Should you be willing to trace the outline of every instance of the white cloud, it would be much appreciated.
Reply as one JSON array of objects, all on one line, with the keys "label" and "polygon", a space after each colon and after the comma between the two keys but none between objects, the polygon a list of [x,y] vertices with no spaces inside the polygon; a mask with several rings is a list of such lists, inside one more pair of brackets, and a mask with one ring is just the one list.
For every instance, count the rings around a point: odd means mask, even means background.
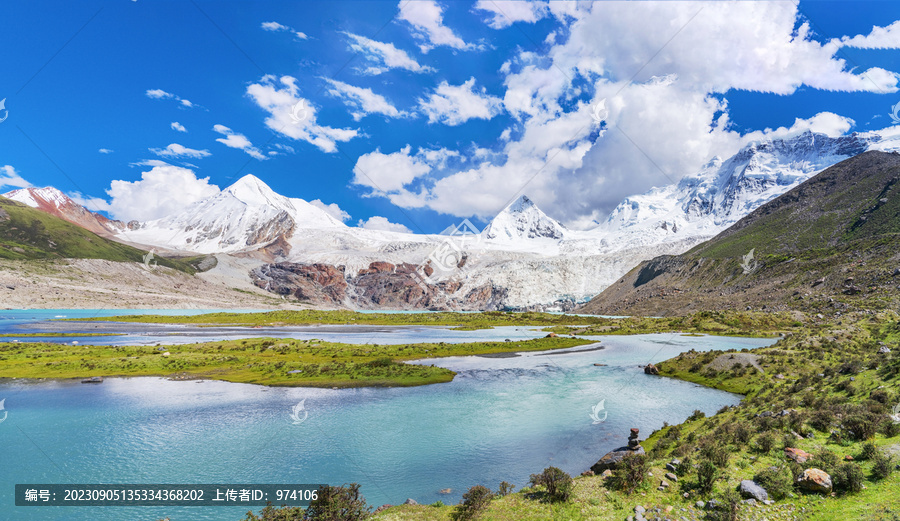
[{"label": "white cloud", "polygon": [[229,147],[243,150],[250,156],[259,160],[269,159],[263,154],[242,134],[236,133],[224,125],[216,124],[213,128],[214,131],[226,136],[215,140]]},{"label": "white cloud", "polygon": [[483,86],[480,92],[476,92],[474,76],[461,85],[452,87],[444,80],[427,99],[419,99],[420,110],[429,117],[429,123],[440,122],[453,126],[461,124],[470,119],[490,119],[502,111],[502,99],[486,94],[486,90]]},{"label": "white cloud", "polygon": [[465,42],[449,28],[443,24],[443,7],[434,0],[418,0],[414,1],[402,0],[398,5],[400,10],[398,18],[407,22],[411,25],[411,33],[420,40],[420,50],[425,53],[438,46],[448,46],[455,49],[462,50],[475,49],[474,45]]},{"label": "white cloud", "polygon": [[178,122],[172,122],[170,126],[174,130],[178,131],[179,132],[187,132],[187,130],[183,125]]},{"label": "white cloud", "polygon": [[72,200],[91,211],[96,212],[109,212],[110,208],[110,204],[104,199],[97,197],[87,196],[78,192],[72,192],[72,193],[65,194],[72,199]]},{"label": "white cloud", "polygon": [[170,165],[157,166],[141,174],[141,180],[133,181],[113,180],[107,192],[111,199],[108,210],[113,217],[123,220],[152,220],[176,213],[192,203],[219,193],[219,188],[208,183],[209,178],[198,179],[193,170]]},{"label": "white cloud", "polygon": [[[299,96],[295,77],[285,76],[277,79],[273,76],[268,75],[263,77],[259,83],[251,84],[247,89],[247,95],[270,115],[264,121],[270,129],[293,139],[305,141],[314,145],[325,152],[333,152],[337,150],[336,143],[349,141],[358,135],[358,129],[342,129],[319,125],[317,121],[316,109],[306,99]],[[302,103],[297,111],[298,121],[293,118],[294,108],[298,103]]]},{"label": "white cloud", "polygon": [[383,154],[378,150],[365,154],[358,159],[354,169],[353,183],[369,187],[376,193],[381,194],[394,193],[402,191],[406,185],[418,178],[430,172],[432,168],[424,158],[410,155],[411,148],[409,145],[395,153]]},{"label": "white cloud", "polygon": [[152,99],[173,99],[180,102],[181,105],[185,107],[191,108],[195,106],[193,103],[174,94],[165,91],[161,89],[150,89],[145,92],[146,96]]},{"label": "white cloud", "polygon": [[546,17],[550,11],[548,2],[523,0],[506,0],[498,2],[493,0],[478,0],[475,5],[475,9],[487,11],[492,14],[492,18],[487,21],[488,25],[495,29],[501,29],[509,26],[516,22],[520,22],[533,23]]},{"label": "white cloud", "polygon": [[148,166],[152,167],[159,166],[171,166],[170,163],[160,160],[153,159],[149,160],[144,160],[136,162],[130,163],[129,166],[134,167]]},{"label": "white cloud", "polygon": [[380,216],[374,216],[366,220],[359,220],[357,226],[363,228],[373,230],[408,233],[413,233],[409,228],[402,224],[390,222],[387,218]]},{"label": "white cloud", "polygon": [[346,221],[351,218],[350,214],[340,208],[338,204],[335,203],[327,204],[318,199],[309,201],[310,204],[324,211],[339,221]]},{"label": "white cloud", "polygon": [[263,30],[275,32],[283,32],[287,31],[291,32],[298,38],[302,40],[308,39],[308,35],[300,31],[298,31],[288,26],[272,21],[274,22],[263,22],[261,26]]},{"label": "white cloud", "polygon": [[211,155],[206,149],[202,150],[198,150],[189,148],[173,142],[163,149],[157,148],[150,148],[149,150],[160,157],[177,158],[185,157],[194,158],[203,158]]},{"label": "white cloud", "polygon": [[845,36],[839,40],[841,45],[851,47],[869,49],[896,49],[900,48],[900,19],[887,26],[883,27],[874,26],[868,35],[858,35],[851,38]]},{"label": "white cloud", "polygon": [[32,187],[33,185],[20,176],[16,171],[15,168],[9,165],[0,166],[0,189],[9,188],[16,188],[14,189]]},{"label": "white cloud", "polygon": [[101,148],[97,151],[102,154],[110,154],[114,152],[113,150],[105,148]]},{"label": "white cloud", "polygon": [[371,114],[381,114],[391,118],[399,118],[409,115],[405,112],[398,110],[384,97],[375,93],[370,89],[353,86],[333,79],[323,78],[331,87],[328,92],[332,95],[342,99],[346,105],[354,109],[351,113],[355,121],[359,121],[364,117]]},{"label": "white cloud", "polygon": [[369,61],[375,64],[363,70],[364,73],[376,75],[386,72],[391,69],[398,68],[418,73],[435,72],[434,68],[421,65],[404,51],[397,48],[392,44],[377,41],[351,33],[344,32],[351,40],[350,49],[361,54]]},{"label": "white cloud", "polygon": [[[425,207],[456,216],[490,218],[523,188],[546,212],[576,226],[602,219],[624,197],[675,181],[698,170],[711,156],[729,157],[747,142],[809,129],[835,135],[848,130],[854,122],[837,114],[825,113],[796,121],[791,127],[743,135],[731,129],[727,101],[720,96],[734,89],[790,95],[801,87],[835,91],[888,93],[898,91],[898,73],[878,68],[856,71],[836,54],[842,41],[820,43],[814,40],[793,2],[597,2],[550,5],[551,13],[566,24],[543,54],[523,50],[504,67],[505,87],[503,106],[517,121],[500,135],[493,154],[467,150],[468,160],[456,162],[456,169],[426,169],[427,163],[407,147],[394,154],[370,153],[368,171],[380,172],[378,165],[396,166],[401,173],[389,188],[378,189],[356,175],[354,182],[372,187],[372,195],[384,196],[400,207]],[[605,98],[608,112],[605,131],[592,119],[592,106]],[[451,110],[435,110],[432,119],[445,117],[454,122]],[[885,40],[875,30],[871,42]],[[489,103],[489,112],[500,108]]]}]

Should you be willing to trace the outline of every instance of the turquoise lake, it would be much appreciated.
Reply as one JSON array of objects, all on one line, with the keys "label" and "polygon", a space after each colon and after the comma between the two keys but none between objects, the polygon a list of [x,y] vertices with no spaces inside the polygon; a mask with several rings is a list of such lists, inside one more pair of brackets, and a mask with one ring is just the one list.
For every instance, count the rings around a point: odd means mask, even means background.
[{"label": "turquoise lake", "polygon": [[[160,378],[110,378],[98,386],[64,381],[0,383],[0,399],[5,399],[6,420],[0,423],[0,519],[94,521],[105,520],[240,520],[248,508],[212,507],[13,507],[13,490],[15,483],[360,483],[369,505],[398,504],[411,497],[420,503],[456,503],[468,487],[480,483],[495,489],[501,480],[522,487],[531,475],[552,464],[576,476],[606,452],[625,443],[629,427],[639,427],[642,440],[665,422],[680,423],[697,408],[710,415],[723,406],[739,404],[739,396],[680,381],[645,375],[639,366],[673,357],[681,352],[749,348],[772,344],[775,340],[663,334],[600,338],[603,350],[530,353],[510,358],[454,357],[420,362],[449,368],[459,373],[452,383],[410,388],[372,388],[344,390],[266,387],[211,381],[170,381]],[[315,337],[355,338],[383,344],[414,338],[448,341],[543,336],[526,328],[504,328],[499,331],[454,332],[441,328],[383,328],[363,333],[338,329]],[[6,332],[59,314],[74,316],[69,312],[0,313],[0,331]],[[292,407],[304,398],[308,418],[296,426],[289,417]],[[606,420],[595,425],[590,417],[591,408],[604,399]],[[298,339],[314,333],[296,331]]]}]

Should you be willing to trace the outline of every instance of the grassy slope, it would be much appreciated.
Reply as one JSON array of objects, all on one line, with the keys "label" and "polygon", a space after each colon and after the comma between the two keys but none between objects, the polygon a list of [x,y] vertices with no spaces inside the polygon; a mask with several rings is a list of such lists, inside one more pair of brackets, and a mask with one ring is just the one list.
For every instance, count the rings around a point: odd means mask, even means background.
[{"label": "grassy slope", "polygon": [[[83,378],[91,376],[176,376],[180,378],[202,378],[276,386],[298,386],[341,387],[422,385],[450,381],[455,373],[438,367],[402,364],[398,362],[424,358],[566,348],[591,343],[585,340],[566,338],[545,338],[516,342],[491,342],[458,344],[354,345],[311,340],[261,338],[257,339],[214,342],[163,347],[171,355],[165,358],[156,346],[77,346],[43,343],[0,343],[0,378]],[[293,370],[302,370],[300,374],[287,374]]]},{"label": "grassy slope", "polygon": [[[688,470],[666,491],[656,490],[666,462],[675,457],[700,461],[695,448],[710,440],[726,444],[731,458],[721,470],[713,493],[737,486],[741,479],[751,479],[757,471],[787,462],[781,450],[785,445],[802,448],[815,455],[804,467],[828,467],[822,456],[830,451],[838,457],[853,456],[865,475],[864,490],[857,493],[840,492],[827,497],[793,491],[791,496],[768,507],[742,507],[740,519],[893,520],[900,518],[900,471],[881,481],[872,477],[872,462],[860,460],[863,442],[829,440],[830,430],[842,431],[839,414],[852,414],[849,408],[860,407],[877,412],[886,421],[890,406],[900,401],[900,323],[895,313],[877,317],[861,314],[844,323],[811,324],[769,347],[751,350],[760,355],[765,373],[744,369],[710,372],[705,365],[713,356],[690,352],[660,364],[663,373],[718,388],[745,392],[748,396],[739,407],[724,409],[713,417],[696,419],[655,432],[642,444],[648,451],[652,475],[632,496],[613,489],[598,476],[576,478],[574,498],[565,504],[550,505],[529,498],[528,490],[491,502],[481,521],[623,519],[633,514],[636,504],[648,509],[672,507],[672,515],[702,518],[704,512],[693,507],[696,501],[710,499],[693,488],[697,472]],[[386,510],[374,519],[381,520],[449,521],[452,507],[400,506]],[[879,448],[900,447],[900,435],[889,438],[880,432],[872,440]],[[763,453],[758,443],[763,432],[773,433],[777,440],[772,450]],[[752,439],[745,441],[735,439],[736,425],[748,426]],[[793,412],[784,418],[756,417],[763,411],[777,412],[788,408]],[[894,348],[889,356],[876,353],[880,341]],[[875,390],[887,394],[885,403],[873,399]],[[792,430],[815,437],[798,439],[791,434]],[[816,415],[825,418],[825,426],[816,422]]]},{"label": "grassy slope", "polygon": [[[584,307],[583,312],[617,314],[679,314],[702,309],[742,308],[746,306],[780,309],[800,308],[820,313],[845,308],[886,309],[900,301],[899,278],[891,276],[900,263],[900,155],[868,152],[833,166],[792,190],[762,206],[716,237],[679,256],[658,257],[635,268]],[[752,250],[757,266],[750,274],[742,269],[743,256]],[[861,291],[854,295],[844,294],[848,286],[855,286]],[[851,284],[844,283],[849,276],[855,278]]]},{"label": "grassy slope", "polygon": [[[143,262],[144,251],[103,238],[93,233],[59,218],[29,207],[23,204],[0,197],[0,258],[15,260],[69,258],[102,259],[121,262]],[[197,270],[189,262],[169,260],[156,256],[153,261],[159,264],[192,274]]]}]

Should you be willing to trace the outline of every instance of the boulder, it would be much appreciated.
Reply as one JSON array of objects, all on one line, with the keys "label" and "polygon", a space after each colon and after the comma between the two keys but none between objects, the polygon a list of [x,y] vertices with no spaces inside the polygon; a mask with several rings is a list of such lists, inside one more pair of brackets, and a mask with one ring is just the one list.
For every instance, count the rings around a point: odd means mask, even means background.
[{"label": "boulder", "polygon": [[785,448],[784,451],[786,457],[798,463],[804,463],[812,457],[812,454],[797,448]]},{"label": "boulder", "polygon": [[625,457],[631,454],[646,454],[643,448],[639,446],[636,450],[632,450],[627,447],[621,447],[609,452],[605,455],[592,466],[591,469],[595,474],[601,474],[607,470],[614,470]]},{"label": "boulder", "polygon": [[659,375],[659,369],[653,364],[649,364],[644,367],[644,373],[650,375]]},{"label": "boulder", "polygon": [[832,481],[830,476],[823,470],[815,468],[811,468],[805,470],[797,479],[797,483],[800,488],[807,491],[812,492],[828,494],[832,491]]},{"label": "boulder", "polygon": [[741,480],[739,489],[744,498],[751,498],[757,501],[764,501],[768,500],[768,493],[764,488],[752,480]]},{"label": "boulder", "polygon": [[890,348],[887,347],[887,346],[883,346],[879,348],[878,353],[881,354],[887,354],[891,352]]},{"label": "boulder", "polygon": [[665,478],[673,482],[677,482],[678,481],[678,477],[674,474],[670,472],[669,472],[665,474]]},{"label": "boulder", "polygon": [[403,503],[406,505],[418,505],[418,503],[413,499],[409,498]]}]

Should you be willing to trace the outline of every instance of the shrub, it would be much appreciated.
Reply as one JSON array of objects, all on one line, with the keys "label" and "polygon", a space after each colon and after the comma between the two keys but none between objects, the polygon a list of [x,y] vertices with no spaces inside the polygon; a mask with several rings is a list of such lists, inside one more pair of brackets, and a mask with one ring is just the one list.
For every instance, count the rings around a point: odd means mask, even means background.
[{"label": "shrub", "polygon": [[844,428],[848,431],[851,438],[857,440],[867,440],[873,438],[877,432],[880,423],[882,418],[875,414],[867,412],[862,412],[852,415],[844,421]]},{"label": "shrub", "polygon": [[723,445],[714,441],[709,441],[701,447],[701,455],[706,459],[707,459],[717,466],[723,468],[727,466],[730,454],[727,448]]},{"label": "shrub", "polygon": [[646,456],[641,454],[629,454],[621,461],[615,470],[612,477],[612,481],[614,488],[618,489],[630,494],[643,483],[646,476]]},{"label": "shrub", "polygon": [[828,432],[832,424],[834,417],[834,415],[830,410],[819,410],[813,413],[811,418],[809,421],[810,425],[817,430],[823,432]]},{"label": "shrub", "polygon": [[[270,504],[261,510],[259,516],[256,515],[251,512],[247,513],[243,521],[304,521],[307,519],[303,507],[286,507],[276,508]],[[165,521],[169,521],[167,517]]]},{"label": "shrub", "polygon": [[817,467],[830,474],[836,469],[841,459],[833,452],[823,448],[807,463],[807,467]]},{"label": "shrub", "polygon": [[761,471],[754,476],[753,480],[761,486],[765,488],[771,499],[778,500],[783,499],[789,495],[793,488],[793,474],[788,467],[783,466],[779,467],[770,467]]},{"label": "shrub", "polygon": [[705,418],[705,415],[706,416],[704,412],[698,409],[693,412],[686,420],[686,422],[691,422],[700,419]]},{"label": "shrub", "polygon": [[894,421],[889,419],[884,421],[881,426],[881,431],[884,436],[888,438],[892,438],[900,435],[900,423]]},{"label": "shrub", "polygon": [[832,475],[833,482],[835,489],[851,492],[858,492],[862,490],[864,477],[863,473],[859,466],[851,462],[847,462],[840,465]]},{"label": "shrub", "polygon": [[462,501],[450,515],[451,521],[465,521],[477,519],[488,506],[493,496],[492,492],[488,488],[481,485],[472,486],[462,497]]},{"label": "shrub", "polygon": [[893,470],[894,464],[891,457],[885,454],[880,451],[876,451],[876,453],[873,457],[872,477],[876,480],[881,480],[889,477]]},{"label": "shrub", "polygon": [[357,521],[365,519],[369,516],[370,510],[359,491],[360,485],[356,483],[342,486],[332,486],[326,485],[319,489],[316,499],[311,502],[306,512],[306,518],[310,521]]},{"label": "shrub", "polygon": [[498,490],[496,494],[498,496],[503,497],[513,492],[515,486],[512,484],[505,481],[502,481],[499,486]]},{"label": "shrub", "polygon": [[716,498],[718,503],[717,508],[707,511],[707,519],[711,521],[738,521],[741,501],[742,499],[740,493],[733,489],[730,489],[725,491]]},{"label": "shrub", "polygon": [[859,454],[858,459],[865,460],[869,460],[874,458],[877,452],[877,449],[874,443],[868,442],[863,444],[860,455]]},{"label": "shrub", "polygon": [[718,473],[718,469],[716,465],[709,460],[704,460],[699,465],[697,470],[698,480],[698,487],[701,492],[708,495],[712,490]]},{"label": "shrub", "polygon": [[773,433],[769,432],[764,432],[758,436],[756,440],[757,446],[760,452],[765,454],[770,452],[774,448],[776,441],[776,437]]},{"label": "shrub", "polygon": [[530,482],[532,486],[542,486],[545,488],[548,500],[552,502],[563,502],[568,500],[571,494],[574,485],[571,476],[560,469],[552,466],[547,468],[540,474],[534,474],[530,476]]}]

